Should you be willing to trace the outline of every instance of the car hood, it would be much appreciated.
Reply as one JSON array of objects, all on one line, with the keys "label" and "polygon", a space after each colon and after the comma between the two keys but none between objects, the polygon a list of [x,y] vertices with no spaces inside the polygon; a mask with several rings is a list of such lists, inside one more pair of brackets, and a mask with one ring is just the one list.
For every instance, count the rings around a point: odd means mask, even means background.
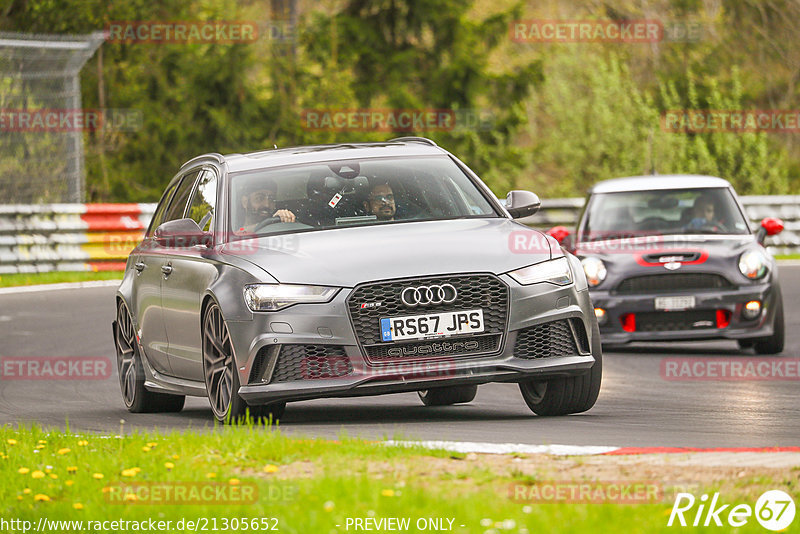
[{"label": "car hood", "polygon": [[601,288],[613,287],[616,282],[627,277],[645,274],[659,274],[693,272],[707,272],[723,274],[736,284],[744,281],[738,271],[738,258],[744,251],[758,246],[753,235],[677,235],[653,236],[579,243],[575,253],[580,257],[596,257],[602,259],[608,268],[608,278]]},{"label": "car hood", "polygon": [[[505,218],[481,218],[440,221],[427,221],[333,229],[264,237],[230,243],[223,247],[222,253],[235,254],[260,267],[281,283],[309,284],[351,287],[366,281],[433,275],[445,273],[490,272],[498,274],[550,259],[557,243],[540,232]],[[514,244],[527,243],[524,249]],[[554,250],[560,255],[560,247]]]}]

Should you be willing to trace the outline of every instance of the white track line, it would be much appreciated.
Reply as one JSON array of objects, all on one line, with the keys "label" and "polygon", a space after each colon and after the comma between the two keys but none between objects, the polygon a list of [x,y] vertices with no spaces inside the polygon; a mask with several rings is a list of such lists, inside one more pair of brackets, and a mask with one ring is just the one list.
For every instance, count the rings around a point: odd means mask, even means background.
[{"label": "white track line", "polygon": [[595,455],[614,451],[620,448],[612,446],[584,446],[562,445],[538,445],[503,443],[432,441],[406,441],[386,440],[384,444],[390,446],[412,447],[417,446],[432,449],[441,449],[461,453],[507,454],[511,453],[563,455]]},{"label": "white track line", "polygon": [[10,287],[0,288],[0,295],[5,294],[10,294],[34,292],[55,290],[74,289],[88,288],[109,287],[119,287],[121,280],[103,280],[99,281],[91,281],[68,283],[60,283]]}]

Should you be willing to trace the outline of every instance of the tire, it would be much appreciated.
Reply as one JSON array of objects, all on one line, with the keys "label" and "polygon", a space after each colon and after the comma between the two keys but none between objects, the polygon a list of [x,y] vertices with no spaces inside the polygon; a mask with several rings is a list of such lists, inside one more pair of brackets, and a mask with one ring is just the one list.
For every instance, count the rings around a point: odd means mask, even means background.
[{"label": "tire", "polygon": [[785,345],[785,330],[783,306],[781,293],[778,291],[776,296],[775,303],[776,309],[773,322],[773,334],[768,337],[759,339],[755,341],[755,350],[757,354],[777,354],[783,352]]},{"label": "tire", "polygon": [[181,412],[185,402],[185,396],[151,392],[144,387],[145,377],[141,356],[138,351],[131,315],[125,303],[120,300],[117,307],[117,317],[114,329],[114,334],[117,357],[117,367],[123,401],[127,409],[133,413],[148,413]]},{"label": "tire", "polygon": [[275,403],[258,406],[249,406],[245,400],[238,395],[240,384],[235,362],[235,357],[227,325],[217,304],[213,302],[206,310],[203,318],[202,343],[203,368],[207,394],[214,416],[219,422],[229,424],[243,421],[249,418],[259,421],[270,420],[274,423],[283,415],[286,403]]},{"label": "tire", "polygon": [[595,362],[590,371],[585,374],[570,377],[558,378],[545,381],[533,381],[521,382],[519,385],[523,398],[530,409],[539,416],[557,416],[584,412],[593,407],[599,394],[602,378],[602,350],[597,322],[593,319],[592,326],[592,353],[595,358]]},{"label": "tire", "polygon": [[441,406],[471,402],[476,396],[478,385],[472,385],[470,386],[452,386],[418,391],[419,398],[425,406]]}]

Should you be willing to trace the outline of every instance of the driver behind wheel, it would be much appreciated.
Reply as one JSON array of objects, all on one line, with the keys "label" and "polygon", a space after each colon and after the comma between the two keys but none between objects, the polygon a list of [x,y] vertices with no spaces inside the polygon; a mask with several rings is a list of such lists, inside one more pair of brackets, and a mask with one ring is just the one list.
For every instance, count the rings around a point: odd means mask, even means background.
[{"label": "driver behind wheel", "polygon": [[243,190],[241,196],[241,204],[245,217],[244,222],[239,230],[241,232],[252,232],[265,220],[275,217],[279,218],[281,223],[296,222],[296,217],[294,213],[285,209],[276,210],[277,185],[272,179],[262,179],[257,182],[246,186]]},{"label": "driver behind wheel", "polygon": [[689,222],[688,227],[693,229],[708,228],[706,227],[716,228],[723,226],[716,216],[716,209],[714,199],[709,196],[701,195],[695,201],[693,206],[694,218]]}]

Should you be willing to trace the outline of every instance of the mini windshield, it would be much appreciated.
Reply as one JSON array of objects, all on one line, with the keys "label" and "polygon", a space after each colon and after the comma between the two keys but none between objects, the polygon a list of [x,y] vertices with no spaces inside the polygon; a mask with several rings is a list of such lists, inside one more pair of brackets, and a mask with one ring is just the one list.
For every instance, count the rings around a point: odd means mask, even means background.
[{"label": "mini windshield", "polygon": [[705,188],[700,189],[676,189],[593,194],[587,209],[579,238],[582,242],[651,235],[690,234],[749,234],[749,226],[728,188]]},{"label": "mini windshield", "polygon": [[260,235],[409,221],[436,220],[474,217],[499,216],[481,192],[452,159],[446,156],[379,158],[318,163],[230,174],[230,226],[234,235]]}]

